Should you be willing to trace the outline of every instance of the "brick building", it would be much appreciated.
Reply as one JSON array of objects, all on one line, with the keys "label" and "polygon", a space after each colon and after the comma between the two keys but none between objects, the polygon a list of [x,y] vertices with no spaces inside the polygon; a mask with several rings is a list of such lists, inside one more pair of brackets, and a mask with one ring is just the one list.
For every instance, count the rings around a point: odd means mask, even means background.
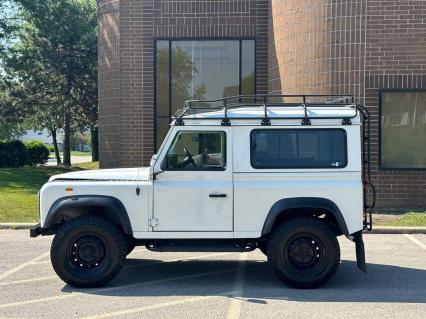
[{"label": "brick building", "polygon": [[426,208],[426,1],[396,0],[198,0],[98,0],[99,46],[99,110],[101,167],[124,167],[146,165],[165,134],[170,116],[182,103],[184,99],[193,97],[214,98],[237,94],[268,93],[305,94],[354,94],[357,102],[367,106],[372,115],[373,177],[378,190],[378,206],[382,208]]}]

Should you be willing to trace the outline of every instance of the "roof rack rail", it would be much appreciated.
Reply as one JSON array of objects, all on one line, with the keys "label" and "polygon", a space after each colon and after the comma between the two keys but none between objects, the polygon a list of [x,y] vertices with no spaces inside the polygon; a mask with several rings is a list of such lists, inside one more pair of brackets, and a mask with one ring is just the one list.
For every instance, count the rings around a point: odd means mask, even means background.
[{"label": "roof rack rail", "polygon": [[[321,119],[338,119],[342,118],[342,124],[347,125],[351,123],[350,119],[355,118],[358,114],[358,109],[354,103],[354,95],[335,94],[325,95],[292,95],[270,94],[257,94],[255,95],[239,95],[210,100],[189,100],[185,102],[183,107],[176,112],[172,117],[176,125],[184,125],[183,117],[200,112],[219,110],[224,110],[224,116],[222,120],[222,125],[231,125],[228,115],[228,110],[243,107],[257,107],[262,106],[264,109],[264,115],[261,119],[261,125],[271,125],[268,115],[268,108],[277,107],[304,107],[304,117],[302,118],[302,125],[311,125],[310,117],[308,117],[308,107],[345,107],[352,106],[356,111],[354,116],[350,117],[321,117]],[[273,119],[299,119],[294,117],[290,118],[280,117],[276,117]],[[289,102],[290,98],[293,101]]]}]

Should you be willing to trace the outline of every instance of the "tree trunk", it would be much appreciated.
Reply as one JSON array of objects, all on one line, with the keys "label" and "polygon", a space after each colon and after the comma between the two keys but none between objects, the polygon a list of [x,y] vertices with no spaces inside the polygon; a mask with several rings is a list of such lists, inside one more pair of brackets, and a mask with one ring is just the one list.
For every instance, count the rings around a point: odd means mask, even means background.
[{"label": "tree trunk", "polygon": [[63,155],[63,162],[64,166],[71,166],[71,145],[70,141],[71,129],[71,117],[69,108],[67,107],[65,111],[64,132],[64,137],[63,148],[64,146]]},{"label": "tree trunk", "polygon": [[61,165],[61,158],[59,152],[58,146],[57,139],[56,129],[51,129],[50,132],[52,137],[54,149],[55,156],[57,164],[57,165]]},{"label": "tree trunk", "polygon": [[98,127],[92,126],[90,127],[91,135],[91,139],[92,157],[92,162],[98,161],[99,159],[99,153],[98,134]]}]

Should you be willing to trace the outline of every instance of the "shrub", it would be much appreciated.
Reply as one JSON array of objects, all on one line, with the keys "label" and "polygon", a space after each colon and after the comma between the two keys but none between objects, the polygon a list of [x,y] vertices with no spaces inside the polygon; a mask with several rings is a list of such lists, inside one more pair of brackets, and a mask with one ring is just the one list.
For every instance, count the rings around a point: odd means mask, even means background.
[{"label": "shrub", "polygon": [[41,164],[45,164],[48,160],[49,154],[49,150],[45,144],[39,141],[27,141],[29,142],[25,142],[25,144],[27,151],[28,156],[27,157],[27,165],[31,166],[35,166]]},{"label": "shrub", "polygon": [[20,167],[26,165],[28,162],[28,155],[27,150],[23,142],[17,140],[12,141],[0,141],[0,167]]},{"label": "shrub", "polygon": [[55,150],[54,151],[54,147],[55,146],[52,145],[48,146],[49,152],[53,153]]}]

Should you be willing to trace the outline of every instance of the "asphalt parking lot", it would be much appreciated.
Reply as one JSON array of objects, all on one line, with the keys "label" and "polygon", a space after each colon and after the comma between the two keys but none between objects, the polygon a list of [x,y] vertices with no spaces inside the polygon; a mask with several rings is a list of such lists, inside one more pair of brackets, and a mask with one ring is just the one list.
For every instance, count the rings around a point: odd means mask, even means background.
[{"label": "asphalt parking lot", "polygon": [[96,289],[75,289],[65,284],[55,275],[49,260],[50,237],[28,238],[28,231],[19,230],[0,230],[0,318],[7,318],[130,318],[331,318],[335,317],[356,318],[425,318],[426,310],[426,235],[390,235],[370,234],[365,236],[368,267],[367,276],[356,269],[354,245],[345,238],[341,238],[342,262],[336,275],[326,286],[315,290],[296,290],[282,285],[271,272],[262,253],[257,250],[250,253],[154,253],[138,247],[131,253],[120,275],[107,286]]}]

